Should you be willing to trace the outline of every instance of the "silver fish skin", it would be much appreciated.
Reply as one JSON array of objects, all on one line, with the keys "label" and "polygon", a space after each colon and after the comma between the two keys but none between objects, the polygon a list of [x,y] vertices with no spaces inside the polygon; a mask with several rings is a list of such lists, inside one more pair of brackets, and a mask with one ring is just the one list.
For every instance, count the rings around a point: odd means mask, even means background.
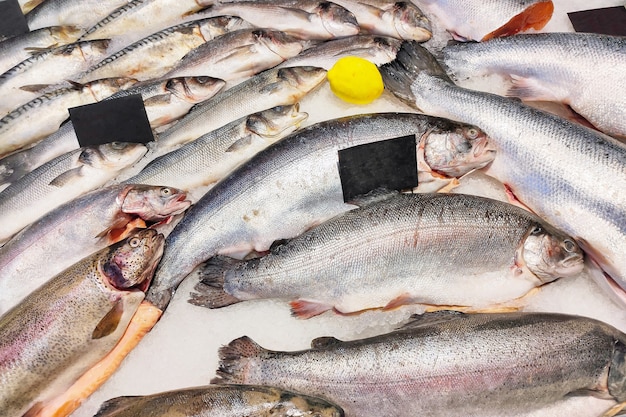
[{"label": "silver fish skin", "polygon": [[418,316],[396,331],[364,339],[344,342],[328,336],[313,340],[311,349],[293,352],[268,351],[244,336],[221,348],[217,383],[261,384],[270,383],[277,387],[320,396],[336,403],[343,408],[347,416],[408,417],[418,415],[441,417],[460,415],[471,417],[503,417],[524,416],[574,395],[598,396],[623,401],[626,394],[624,390],[626,335],[613,327],[602,322],[584,317],[545,313],[466,314],[447,311]]},{"label": "silver fish skin", "polygon": [[[198,20],[177,25],[152,34],[108,56],[76,77],[76,81],[83,82],[102,78],[128,76],[144,81],[159,78],[173,78],[178,75],[163,75],[174,68],[181,59],[197,47],[220,36],[232,31],[240,30],[251,26],[239,18],[225,16]],[[209,76],[212,74],[192,74],[191,75]]]},{"label": "silver fish skin", "polygon": [[551,18],[554,10],[554,6],[551,0],[486,0],[412,0],[420,9],[435,16],[438,22],[448,30],[455,39],[463,41],[471,40],[484,41],[495,37],[508,36],[532,29],[539,30],[543,28]]},{"label": "silver fish skin", "polygon": [[116,43],[120,40],[127,45],[166,28],[183,23],[187,16],[201,9],[206,2],[193,0],[131,0],[124,4],[96,23],[81,36],[81,40],[96,39],[113,39]]},{"label": "silver fish skin", "polygon": [[432,35],[431,25],[429,20],[422,12],[417,5],[410,1],[378,0],[338,0],[334,2],[353,12],[361,28],[367,33],[382,35],[404,40],[414,40],[420,42],[428,41]]},{"label": "silver fish skin", "polygon": [[465,89],[454,85],[431,55],[416,43],[404,43],[395,61],[380,68],[387,88],[403,100],[427,113],[474,124],[482,128],[493,140],[498,155],[486,172],[508,186],[517,199],[554,226],[575,238],[588,255],[622,288],[626,288],[626,218],[626,195],[622,192],[626,187],[626,146],[609,136],[501,96]]},{"label": "silver fish skin", "polygon": [[148,285],[156,264],[163,252],[164,236],[152,229],[143,229],[125,240],[104,249],[76,263],[53,278],[12,309],[0,317],[0,350],[3,360],[0,364],[0,378],[3,388],[0,394],[0,414],[4,416],[21,416],[36,404],[41,405],[64,391],[77,379],[113,349],[124,333],[131,319],[144,297],[143,288]]},{"label": "silver fish skin", "polygon": [[[197,265],[216,255],[244,256],[251,251],[266,251],[275,240],[295,237],[314,225],[355,207],[344,202],[338,168],[338,150],[354,146],[409,135],[416,135],[420,142],[431,135],[445,141],[454,140],[474,128],[418,114],[374,114],[328,121],[307,127],[277,142],[259,153],[209,190],[185,215],[168,237],[167,249],[148,294],[149,301],[164,310],[177,286]],[[465,165],[468,170],[486,165],[493,157],[486,138],[481,132],[472,139],[466,138],[472,144],[457,158],[466,160]]]},{"label": "silver fish skin", "polygon": [[21,10],[23,14],[27,14],[29,12],[34,8],[45,1],[46,0],[18,0],[19,5]]},{"label": "silver fish skin", "polygon": [[394,38],[375,35],[357,35],[328,41],[307,49],[277,66],[277,68],[300,66],[316,66],[328,70],[341,58],[348,56],[357,56],[367,60],[378,66],[392,61],[400,47],[402,41]]},{"label": "silver fish skin", "polygon": [[182,58],[164,77],[195,76],[209,76],[233,82],[239,81],[252,76],[264,70],[271,68],[296,55],[304,49],[308,42],[288,35],[280,31],[260,29],[240,29],[220,36],[195,48]]},{"label": "silver fish skin", "polygon": [[76,85],[70,88],[62,88],[42,95],[19,107],[0,119],[0,155],[4,155],[35,143],[58,130],[62,122],[69,118],[69,108],[90,104],[101,101],[122,89],[130,87],[138,81],[127,78],[110,78],[95,81],[82,85]]},{"label": "silver fish skin", "polygon": [[29,28],[33,30],[45,27],[55,26],[72,25],[81,28],[85,30],[90,27],[119,6],[124,4],[129,0],[46,0],[27,13],[25,17]]},{"label": "silver fish skin", "polygon": [[360,27],[354,15],[336,2],[330,2],[315,0],[278,0],[276,1],[242,1],[217,3],[202,10],[198,15],[207,16],[232,15],[240,17],[257,27],[272,29],[284,32],[290,35],[304,39],[325,40],[355,35],[359,33]]},{"label": "silver fish skin", "polygon": [[242,163],[248,160],[261,150],[291,133],[308,117],[307,113],[299,112],[299,105],[280,106],[270,109],[236,120],[152,161],[138,174],[125,181],[126,183],[157,184],[166,184],[189,191],[202,187],[203,191],[215,184]]},{"label": "silver fish skin", "polygon": [[[626,110],[621,99],[626,93],[626,80],[622,72],[626,65],[626,37],[621,37],[587,33],[539,33],[492,39],[486,42],[454,45],[443,49],[443,61],[450,75],[463,87],[462,80],[497,74],[507,77],[508,95],[534,101],[543,100],[564,102],[603,132],[615,137],[626,138]],[[576,51],[575,57],[571,51]]]},{"label": "silver fish skin", "polygon": [[90,192],[58,207],[25,228],[0,248],[0,314],[11,308],[49,279],[80,260],[119,240],[117,233],[140,219],[146,222],[158,222],[181,213],[189,207],[191,203],[183,191],[170,187],[131,184],[110,186]]},{"label": "silver fish skin", "polygon": [[157,146],[161,154],[171,151],[180,145],[196,139],[205,134],[238,119],[263,110],[278,106],[294,104],[311,91],[320,85],[326,78],[326,70],[315,67],[294,67],[281,69],[272,69],[264,71],[250,79],[217,94],[209,100],[197,106],[188,114],[170,128],[158,135]]},{"label": "silver fish skin", "polygon": [[71,43],[76,41],[80,34],[80,30],[72,26],[54,26],[35,30],[0,42],[0,73],[4,73],[16,65],[32,56],[38,52],[48,49]]},{"label": "silver fish skin", "polygon": [[39,167],[5,189],[0,194],[0,241],[4,242],[21,229],[60,205],[105,184],[116,176],[120,170],[135,163],[146,153],[147,149],[144,144],[115,142],[94,147],[81,148],[58,157]]},{"label": "silver fish skin", "polygon": [[3,98],[0,108],[0,113],[7,113],[35,98],[41,94],[41,88],[50,85],[60,83],[87,69],[107,55],[109,40],[90,41],[78,42],[58,47],[35,55],[21,62],[0,76],[0,92]]},{"label": "silver fish skin", "polygon": [[291,300],[293,314],[301,318],[309,318],[330,310],[345,314],[376,308],[390,309],[407,304],[483,309],[506,303],[524,296],[535,288],[558,279],[579,274],[583,268],[583,252],[572,239],[522,208],[498,201],[470,195],[428,193],[424,194],[394,194],[335,217],[271,251],[263,257],[240,263],[225,260],[209,261],[200,274],[201,280],[191,298],[191,303],[212,308],[224,306],[224,293],[238,300],[277,298]]},{"label": "silver fish skin", "polygon": [[280,417],[300,416],[305,417],[343,417],[343,410],[325,400],[282,390],[267,386],[233,385],[212,385],[176,390],[144,396],[118,397],[104,402],[94,417],[145,417],[157,415],[164,417],[236,417],[244,415],[252,417],[263,417],[269,415]]}]

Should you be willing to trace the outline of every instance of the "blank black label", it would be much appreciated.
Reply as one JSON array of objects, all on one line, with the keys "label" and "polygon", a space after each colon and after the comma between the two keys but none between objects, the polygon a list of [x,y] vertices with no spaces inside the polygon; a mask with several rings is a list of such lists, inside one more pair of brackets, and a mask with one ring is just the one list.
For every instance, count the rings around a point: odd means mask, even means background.
[{"label": "blank black label", "polygon": [[5,0],[0,2],[0,37],[8,37],[18,35],[29,32],[29,28],[17,0]]},{"label": "blank black label", "polygon": [[568,13],[568,16],[576,32],[583,32],[594,33],[618,36],[626,36],[626,8],[623,6],[612,7],[597,9]]},{"label": "blank black label", "polygon": [[417,172],[416,141],[415,135],[408,136],[361,145],[339,151],[339,171],[341,179],[344,201],[351,201],[354,197],[365,194],[378,188],[385,188],[391,190],[399,190],[416,187],[418,183]]},{"label": "blank black label", "polygon": [[134,94],[83,106],[76,107],[69,109],[71,119],[81,147],[97,145],[118,141],[120,142],[147,143],[154,140],[147,116],[141,94]]}]

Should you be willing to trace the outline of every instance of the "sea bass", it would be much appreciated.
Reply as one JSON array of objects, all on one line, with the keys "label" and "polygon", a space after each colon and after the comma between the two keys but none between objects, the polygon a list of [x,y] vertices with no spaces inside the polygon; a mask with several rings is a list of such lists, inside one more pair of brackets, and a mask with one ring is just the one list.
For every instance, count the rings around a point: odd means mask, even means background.
[{"label": "sea bass", "polygon": [[584,317],[545,313],[467,314],[444,311],[417,316],[399,330],[365,339],[343,342],[328,336],[313,340],[311,349],[294,352],[267,351],[245,336],[220,349],[220,366],[216,383],[265,384],[325,398],[340,405],[348,417],[406,417],[420,415],[436,417],[462,416],[473,417],[504,417],[542,415],[536,411],[575,396],[596,396],[621,402],[626,399],[626,391],[623,383],[626,373],[626,335],[608,324]]},{"label": "sea bass", "polygon": [[583,254],[574,241],[524,209],[494,200],[462,194],[394,194],[335,217],[286,243],[272,249],[268,255],[241,263],[220,259],[209,262],[200,273],[201,280],[191,298],[193,304],[216,308],[243,300],[266,298],[291,299],[292,312],[298,317],[308,318],[330,310],[345,314],[375,308],[391,309],[407,304],[417,304],[477,309],[489,308],[522,297],[535,288],[560,278],[576,275],[583,270]]},{"label": "sea bass", "polygon": [[143,229],[125,240],[104,249],[76,263],[53,278],[0,318],[0,379],[2,386],[0,393],[0,414],[4,416],[22,416],[32,407],[39,408],[62,392],[87,370],[113,349],[124,333],[131,318],[144,298],[144,293],[163,251],[164,237],[152,229]]},{"label": "sea bass", "polygon": [[480,127],[493,139],[498,155],[486,172],[506,185],[519,200],[548,222],[576,239],[583,248],[622,289],[626,287],[626,212],[626,145],[601,133],[501,96],[459,88],[451,81],[432,56],[418,44],[406,42],[398,53],[396,60],[383,66],[381,70],[386,87],[403,100],[427,113],[474,124]]},{"label": "sea bass", "polygon": [[120,170],[138,161],[145,153],[147,149],[145,145],[136,143],[122,143],[116,142],[92,147],[88,147],[79,149],[60,156],[39,167],[5,189],[0,194],[0,242],[4,242],[21,229],[60,205],[91,190],[96,189],[115,177]]},{"label": "sea bass", "polygon": [[203,416],[238,417],[243,415],[251,417],[264,417],[269,415],[277,417],[343,417],[343,411],[338,407],[322,399],[294,393],[266,386],[234,385],[228,385],[224,384],[176,390],[144,396],[124,397],[119,397],[106,401],[94,417],[147,417],[156,415],[164,417],[198,417]]},{"label": "sea bass", "polygon": [[263,150],[209,190],[189,211],[168,237],[167,249],[148,296],[148,300],[163,310],[180,282],[200,263],[218,254],[244,257],[250,251],[266,251],[274,241],[297,236],[309,228],[354,207],[344,202],[338,167],[338,151],[350,147],[410,135],[416,136],[416,155],[420,148],[420,142],[429,140],[464,145],[448,147],[447,152],[453,155],[446,158],[460,170],[468,171],[488,164],[494,156],[487,137],[480,131],[472,127],[417,114],[378,114],[357,116],[323,122],[304,128]]},{"label": "sea bass", "polygon": [[626,37],[612,36],[588,33],[539,33],[492,39],[486,42],[458,44],[443,49],[443,61],[450,75],[462,86],[466,78],[474,79],[495,73],[510,78],[508,95],[534,101],[539,100],[558,101],[566,103],[600,130],[614,137],[626,138],[626,108],[623,104],[623,98],[626,94],[626,78],[623,73],[626,66]]},{"label": "sea bass", "polygon": [[0,248],[0,313],[6,311],[50,278],[81,259],[125,237],[129,227],[136,227],[147,222],[161,222],[181,213],[191,205],[184,192],[171,187],[138,185],[137,184],[112,186],[93,191],[60,206],[25,228]]},{"label": "sea bass", "polygon": [[482,41],[497,37],[512,35],[532,29],[539,30],[543,28],[551,18],[554,10],[554,6],[551,0],[470,0],[413,0],[422,10],[432,13],[445,28],[458,40],[471,40]]}]

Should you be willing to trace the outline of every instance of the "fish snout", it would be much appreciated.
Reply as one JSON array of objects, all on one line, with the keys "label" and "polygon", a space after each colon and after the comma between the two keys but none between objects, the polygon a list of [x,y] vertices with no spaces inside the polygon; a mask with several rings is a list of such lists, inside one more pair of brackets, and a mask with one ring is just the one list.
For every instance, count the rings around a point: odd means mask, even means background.
[{"label": "fish snout", "polygon": [[532,228],[524,243],[523,251],[524,260],[530,271],[535,275],[544,283],[550,282],[559,278],[577,275],[584,269],[584,256],[582,250],[572,238],[563,235],[556,230],[552,232],[548,231],[552,227],[545,227],[537,225]]}]

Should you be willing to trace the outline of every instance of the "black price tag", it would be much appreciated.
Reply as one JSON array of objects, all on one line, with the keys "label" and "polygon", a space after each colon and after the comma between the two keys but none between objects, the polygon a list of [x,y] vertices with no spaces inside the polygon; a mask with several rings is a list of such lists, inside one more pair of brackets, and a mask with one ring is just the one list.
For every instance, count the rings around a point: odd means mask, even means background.
[{"label": "black price tag", "polygon": [[142,98],[139,93],[69,109],[70,117],[81,147],[97,145],[118,141],[120,142],[147,143],[154,140]]},{"label": "black price tag", "polygon": [[0,2],[0,37],[9,37],[18,35],[29,32],[29,28],[24,15],[17,0],[5,0]]},{"label": "black price tag", "polygon": [[343,196],[345,202],[351,201],[354,197],[365,194],[378,188],[385,188],[391,190],[399,190],[416,187],[418,182],[416,147],[416,140],[415,135],[401,137],[357,146],[339,151],[339,171],[342,184]]},{"label": "black price tag", "polygon": [[617,36],[626,36],[626,7],[622,6],[611,7],[589,10],[568,13],[568,16],[576,32],[583,32],[603,34]]}]

